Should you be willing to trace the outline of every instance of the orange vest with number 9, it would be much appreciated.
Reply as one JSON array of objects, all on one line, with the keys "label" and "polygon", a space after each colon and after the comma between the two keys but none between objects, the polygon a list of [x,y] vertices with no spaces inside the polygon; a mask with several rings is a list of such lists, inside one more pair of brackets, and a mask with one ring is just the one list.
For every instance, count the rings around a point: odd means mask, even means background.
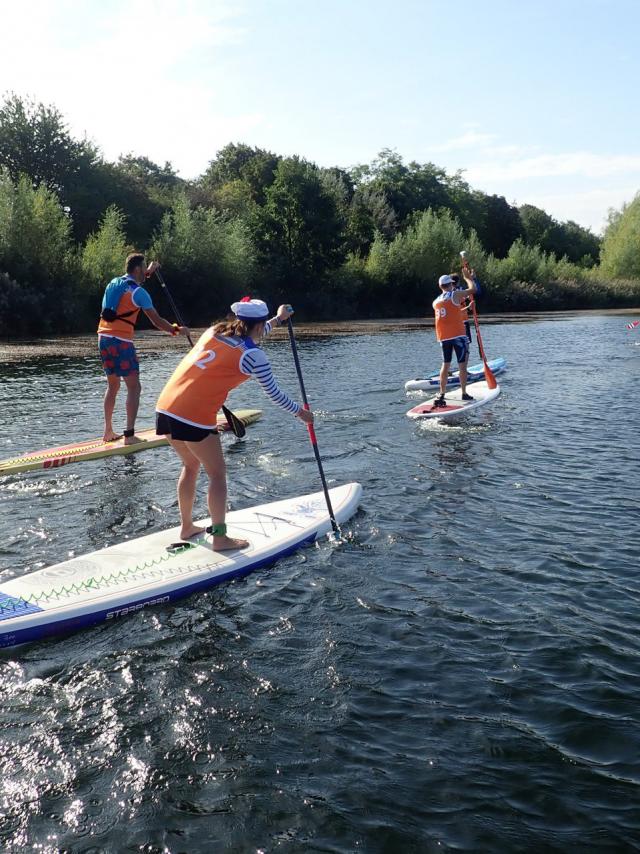
[{"label": "orange vest with number 9", "polygon": [[450,291],[442,294],[433,302],[433,306],[435,313],[435,328],[437,339],[440,342],[467,335],[464,324],[467,314],[467,309],[454,303],[452,297],[454,293]]},{"label": "orange vest with number 9", "polygon": [[217,413],[231,390],[251,378],[240,370],[240,361],[246,350],[244,342],[236,342],[215,336],[211,327],[203,334],[190,352],[180,362],[159,396],[156,406],[156,410],[195,426],[210,429],[216,427]]}]

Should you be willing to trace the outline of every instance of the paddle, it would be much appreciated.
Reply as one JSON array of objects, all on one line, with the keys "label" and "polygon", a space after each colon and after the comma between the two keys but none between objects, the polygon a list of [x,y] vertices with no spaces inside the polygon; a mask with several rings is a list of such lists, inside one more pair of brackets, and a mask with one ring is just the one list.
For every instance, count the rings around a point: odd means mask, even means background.
[{"label": "paddle", "polygon": [[[489,388],[494,390],[497,386],[497,382],[494,375],[489,366],[486,358],[479,326],[478,317],[475,305],[475,299],[471,298],[470,302],[478,343],[478,348],[483,362],[486,381]],[[461,252],[462,264],[463,271],[471,276],[471,270],[465,252]]]},{"label": "paddle", "polygon": [[[156,268],[155,274],[161,286],[165,292],[177,322],[181,326],[185,326],[184,322],[172,296],[160,272],[159,268]],[[194,345],[190,335],[186,336],[191,347],[195,346]]]},{"label": "paddle", "polygon": [[[326,503],[333,531],[337,536],[341,536],[341,532],[335,517],[331,502],[327,483],[317,442],[317,439],[313,423],[309,423],[307,427],[319,471]],[[310,411],[303,378],[291,319],[289,318],[287,322],[290,342],[294,361],[299,382],[304,409]]]},{"label": "paddle", "polygon": [[[245,425],[233,412],[223,405],[221,408],[234,434],[238,438],[243,438],[246,433]],[[155,269],[155,274],[161,286],[165,292],[177,322],[181,326],[185,326],[184,322],[159,269]],[[188,341],[192,348],[194,345],[191,336],[187,335]]]}]

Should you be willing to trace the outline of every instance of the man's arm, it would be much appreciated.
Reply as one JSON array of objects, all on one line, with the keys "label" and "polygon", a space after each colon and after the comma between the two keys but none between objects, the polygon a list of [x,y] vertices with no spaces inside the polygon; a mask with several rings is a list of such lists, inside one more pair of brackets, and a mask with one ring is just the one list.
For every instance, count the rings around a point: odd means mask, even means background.
[{"label": "man's arm", "polygon": [[[133,293],[133,301],[135,305],[143,311],[155,327],[172,335],[182,334],[188,336],[190,332],[188,328],[172,324],[160,316],[153,306],[151,296],[145,288],[138,286]],[[158,266],[156,262],[152,262]]]},{"label": "man's arm", "polygon": [[172,324],[160,316],[158,312],[153,308],[143,309],[145,314],[156,328],[172,335],[182,334],[188,337],[190,330],[186,327]]},{"label": "man's arm", "polygon": [[452,298],[455,305],[461,306],[463,299],[472,298],[477,291],[477,287],[475,279],[475,271],[472,270],[468,273],[463,273],[464,279],[468,286],[466,289],[461,289],[454,291]]}]

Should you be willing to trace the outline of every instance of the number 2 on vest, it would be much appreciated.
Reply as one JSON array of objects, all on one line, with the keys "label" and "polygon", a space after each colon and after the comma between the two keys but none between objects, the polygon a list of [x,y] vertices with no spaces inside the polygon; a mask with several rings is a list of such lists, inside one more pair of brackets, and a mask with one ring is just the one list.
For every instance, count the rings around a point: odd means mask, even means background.
[{"label": "number 2 on vest", "polygon": [[195,361],[194,365],[203,370],[204,370],[207,364],[215,359],[216,355],[215,351],[208,350],[204,350],[201,355],[199,359]]}]

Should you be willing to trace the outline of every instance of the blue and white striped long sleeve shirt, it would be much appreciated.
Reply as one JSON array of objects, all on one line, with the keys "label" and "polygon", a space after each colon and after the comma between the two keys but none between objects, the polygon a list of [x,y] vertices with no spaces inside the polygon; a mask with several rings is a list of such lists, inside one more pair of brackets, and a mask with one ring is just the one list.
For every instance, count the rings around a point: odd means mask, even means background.
[{"label": "blue and white striped long sleeve shirt", "polygon": [[[273,374],[271,366],[267,357],[263,350],[256,346],[250,346],[245,352],[241,358],[239,366],[241,371],[255,378],[260,384],[264,392],[274,404],[295,415],[301,410],[301,406],[290,398],[278,385]],[[265,335],[272,331],[272,324],[269,320],[265,325]]]},{"label": "blue and white striped long sleeve shirt", "polygon": [[295,415],[300,411],[301,407],[286,394],[277,384],[267,357],[263,350],[257,347],[247,350],[243,355],[240,362],[240,370],[244,373],[251,375],[259,382],[263,390],[274,404]]}]

